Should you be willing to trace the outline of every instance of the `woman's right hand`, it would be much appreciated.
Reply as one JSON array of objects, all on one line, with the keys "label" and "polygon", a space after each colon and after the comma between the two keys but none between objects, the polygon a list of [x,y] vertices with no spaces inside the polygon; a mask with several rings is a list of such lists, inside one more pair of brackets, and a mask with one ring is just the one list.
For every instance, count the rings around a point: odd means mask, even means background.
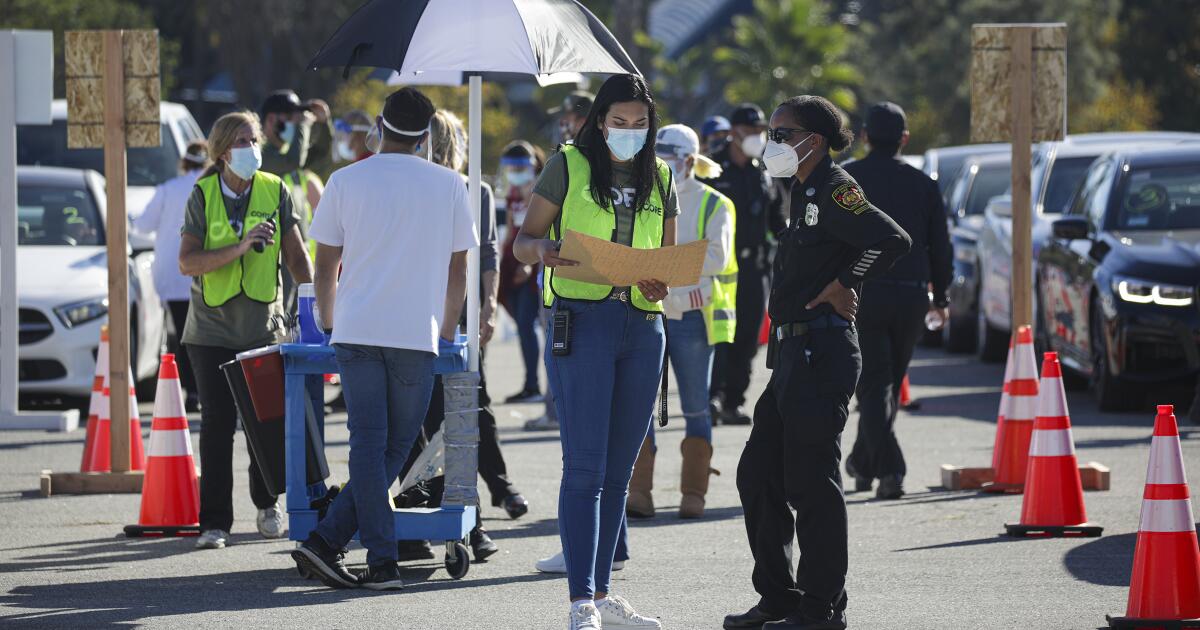
[{"label": "woman's right hand", "polygon": [[578,266],[580,262],[572,260],[559,257],[559,248],[556,242],[548,239],[544,239],[538,242],[538,256],[540,261],[544,266],[552,268],[560,266]]},{"label": "woman's right hand", "polygon": [[255,242],[260,242],[265,246],[274,245],[273,237],[275,233],[275,229],[273,225],[267,222],[261,222],[245,234],[240,244],[242,254],[249,252],[252,248]]}]

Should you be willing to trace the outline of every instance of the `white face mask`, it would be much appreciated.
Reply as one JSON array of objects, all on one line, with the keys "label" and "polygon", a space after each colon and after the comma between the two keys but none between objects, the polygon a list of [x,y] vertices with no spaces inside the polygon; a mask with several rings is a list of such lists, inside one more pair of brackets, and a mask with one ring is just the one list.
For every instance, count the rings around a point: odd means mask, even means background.
[{"label": "white face mask", "polygon": [[766,132],[759,132],[761,133],[745,136],[741,142],[741,148],[746,155],[752,158],[757,158],[763,155],[764,149],[767,143]]},{"label": "white face mask", "polygon": [[662,157],[669,167],[673,175],[674,181],[684,181],[692,175],[687,168],[687,160],[673,157]]},{"label": "white face mask", "polygon": [[608,127],[607,144],[617,160],[623,162],[632,159],[646,144],[648,129],[627,129]]},{"label": "white face mask", "polygon": [[814,134],[811,133],[793,146],[773,141],[768,142],[762,158],[768,173],[774,178],[786,178],[794,176],[801,164],[816,150],[811,148],[802,158],[798,158],[796,153],[795,148],[806,142]]},{"label": "white face mask", "polygon": [[352,161],[357,158],[348,141],[342,140],[337,143],[337,152],[342,161]]},{"label": "white face mask", "polygon": [[261,152],[257,143],[247,147],[240,147],[231,149],[231,157],[227,165],[236,176],[244,180],[249,180],[262,165],[262,159]]},{"label": "white face mask", "polygon": [[522,187],[532,182],[534,178],[534,173],[531,167],[521,169],[511,169],[506,171],[505,176],[510,185],[518,187]]}]

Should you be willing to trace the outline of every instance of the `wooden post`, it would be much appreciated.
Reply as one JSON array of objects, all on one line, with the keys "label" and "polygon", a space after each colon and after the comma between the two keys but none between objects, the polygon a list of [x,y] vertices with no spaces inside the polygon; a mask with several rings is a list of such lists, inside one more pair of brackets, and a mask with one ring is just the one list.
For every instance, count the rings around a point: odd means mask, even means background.
[{"label": "wooden post", "polygon": [[109,356],[111,469],[115,474],[130,471],[130,381],[130,330],[128,300],[127,221],[125,202],[127,173],[126,168],[125,89],[122,31],[104,32],[104,71],[103,75],[104,123],[104,152],[107,198],[107,240],[110,352]]},{"label": "wooden post", "polygon": [[1011,150],[1011,175],[1012,251],[1011,278],[1012,300],[1012,328],[1014,332],[1022,325],[1033,325],[1032,304],[1032,254],[1031,159],[1033,68],[1033,28],[1029,26],[1017,26],[1012,29],[1011,50],[1011,98],[1010,121],[1012,133]]}]

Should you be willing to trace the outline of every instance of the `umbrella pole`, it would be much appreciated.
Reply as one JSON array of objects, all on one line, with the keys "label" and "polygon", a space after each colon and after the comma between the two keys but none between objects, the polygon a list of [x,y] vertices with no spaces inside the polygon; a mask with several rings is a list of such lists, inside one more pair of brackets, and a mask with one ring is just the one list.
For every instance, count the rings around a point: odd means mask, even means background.
[{"label": "umbrella pole", "polygon": [[[481,207],[481,155],[482,77],[476,73],[469,77],[469,131],[468,156],[469,198],[470,206],[473,212]],[[479,372],[479,344],[480,288],[479,247],[470,250],[468,254],[468,274],[467,331],[469,347],[469,372]]]}]

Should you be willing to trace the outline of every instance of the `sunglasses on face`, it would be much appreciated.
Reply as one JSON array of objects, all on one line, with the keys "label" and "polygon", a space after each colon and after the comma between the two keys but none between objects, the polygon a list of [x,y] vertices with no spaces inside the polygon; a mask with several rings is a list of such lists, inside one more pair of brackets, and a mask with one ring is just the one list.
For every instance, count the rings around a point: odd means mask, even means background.
[{"label": "sunglasses on face", "polygon": [[769,129],[767,133],[769,140],[779,143],[784,143],[788,140],[795,134],[808,132],[808,130],[800,128],[795,128],[779,127],[777,128]]}]

